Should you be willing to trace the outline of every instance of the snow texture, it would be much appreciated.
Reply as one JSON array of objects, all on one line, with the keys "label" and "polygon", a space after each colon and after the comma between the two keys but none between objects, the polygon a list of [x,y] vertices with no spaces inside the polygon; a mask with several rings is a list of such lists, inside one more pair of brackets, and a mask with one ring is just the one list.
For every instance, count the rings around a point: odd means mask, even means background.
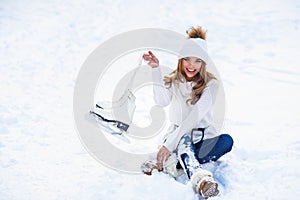
[{"label": "snow texture", "polygon": [[[1,90],[0,107],[0,199],[107,199],[151,199],[193,200],[199,198],[194,193],[189,183],[185,185],[164,174],[156,173],[152,176],[124,174],[104,167],[89,155],[82,145],[75,129],[73,117],[73,92],[76,78],[82,64],[91,52],[103,42],[118,34],[135,29],[148,27],[169,29],[184,34],[186,29],[191,26],[200,25],[208,30],[208,48],[222,78],[224,84],[226,97],[226,118],[223,132],[231,134],[235,141],[233,151],[222,158],[220,163],[212,163],[203,167],[211,169],[222,187],[221,195],[213,199],[298,199],[300,195],[300,141],[299,137],[300,127],[300,63],[299,59],[300,33],[300,2],[295,0],[254,1],[250,0],[242,1],[231,0],[219,1],[194,1],[190,0],[174,2],[161,0],[143,1],[122,1],[94,0],[76,1],[1,0],[0,5],[0,64]],[[142,122],[147,122],[149,116],[144,116],[141,108],[137,107],[137,115],[141,116]],[[149,97],[142,93],[137,99],[143,105]],[[128,66],[135,63],[127,62]]]}]

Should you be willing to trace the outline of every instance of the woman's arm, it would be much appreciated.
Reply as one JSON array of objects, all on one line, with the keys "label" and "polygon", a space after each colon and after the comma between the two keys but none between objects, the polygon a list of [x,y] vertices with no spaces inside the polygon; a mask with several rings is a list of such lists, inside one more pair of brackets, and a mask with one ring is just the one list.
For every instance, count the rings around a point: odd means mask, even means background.
[{"label": "woman's arm", "polygon": [[170,91],[171,90],[166,88],[163,82],[163,80],[160,68],[159,67],[157,68],[153,68],[152,71],[152,78],[154,82],[153,89],[155,103],[163,107],[169,105],[170,101],[171,103],[172,96],[172,92]]},{"label": "woman's arm", "polygon": [[152,77],[154,82],[153,88],[154,96],[155,103],[161,106],[166,106],[170,103],[172,95],[171,91],[164,86],[162,75],[159,66],[159,61],[157,57],[150,51],[147,53],[143,54],[143,57],[146,62],[147,60],[147,64],[153,69],[152,73]]}]

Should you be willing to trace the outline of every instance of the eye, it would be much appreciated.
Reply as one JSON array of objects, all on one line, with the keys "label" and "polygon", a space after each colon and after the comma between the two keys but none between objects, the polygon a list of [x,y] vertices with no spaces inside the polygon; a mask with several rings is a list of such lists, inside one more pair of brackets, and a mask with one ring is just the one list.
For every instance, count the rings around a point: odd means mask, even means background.
[{"label": "eye", "polygon": [[195,61],[199,63],[203,61],[201,59],[197,59],[197,60]]},{"label": "eye", "polygon": [[187,57],[183,59],[186,61],[190,61],[190,59],[191,58]]}]

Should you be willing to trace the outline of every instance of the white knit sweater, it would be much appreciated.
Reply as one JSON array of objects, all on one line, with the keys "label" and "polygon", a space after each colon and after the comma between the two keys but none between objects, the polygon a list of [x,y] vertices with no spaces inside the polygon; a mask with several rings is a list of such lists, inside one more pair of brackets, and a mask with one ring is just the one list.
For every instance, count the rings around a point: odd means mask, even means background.
[{"label": "white knit sweater", "polygon": [[[166,106],[170,104],[170,111],[169,115],[172,126],[167,134],[163,145],[171,152],[175,150],[181,138],[185,134],[190,134],[193,128],[204,128],[208,127],[205,132],[205,138],[215,136],[216,134],[213,127],[210,126],[212,119],[212,107],[216,97],[218,86],[217,80],[213,79],[209,81],[200,98],[195,105],[191,105],[186,103],[187,99],[189,99],[192,90],[193,82],[187,82],[179,83],[179,87],[176,87],[173,83],[171,88],[166,88],[164,85],[162,75],[159,67],[157,68],[153,68],[152,72],[152,76],[154,83],[155,83],[153,87],[154,93],[154,99],[156,103],[161,106]],[[193,137],[195,143],[201,139],[201,134],[194,134]]]}]

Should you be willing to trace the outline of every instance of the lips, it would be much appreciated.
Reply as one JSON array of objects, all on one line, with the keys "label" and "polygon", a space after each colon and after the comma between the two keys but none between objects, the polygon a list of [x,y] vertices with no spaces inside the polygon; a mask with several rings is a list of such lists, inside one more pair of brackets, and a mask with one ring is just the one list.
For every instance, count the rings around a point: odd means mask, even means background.
[{"label": "lips", "polygon": [[188,76],[194,76],[195,72],[196,74],[196,69],[193,69],[185,68],[185,71]]},{"label": "lips", "polygon": [[197,69],[192,69],[186,68],[188,72],[195,72],[196,70]]}]

